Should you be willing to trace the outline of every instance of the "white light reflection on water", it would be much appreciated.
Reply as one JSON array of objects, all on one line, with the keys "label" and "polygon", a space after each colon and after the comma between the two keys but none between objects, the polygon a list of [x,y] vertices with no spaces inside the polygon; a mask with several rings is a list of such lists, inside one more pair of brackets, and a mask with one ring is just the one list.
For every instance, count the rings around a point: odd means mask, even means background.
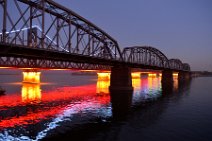
[{"label": "white light reflection on water", "polygon": [[1,133],[0,136],[0,140],[5,141],[12,141],[10,140],[19,141],[36,141],[46,137],[47,133],[59,126],[60,123],[66,121],[71,121],[73,116],[74,115],[80,113],[90,113],[88,112],[94,113],[98,113],[99,116],[100,114],[103,122],[107,121],[105,119],[112,116],[112,111],[110,106],[106,107],[102,107],[101,103],[96,102],[94,98],[93,100],[95,101],[85,101],[78,104],[72,104],[68,105],[62,113],[57,115],[56,116],[50,123],[46,124],[46,128],[39,132],[35,138],[36,139],[32,139],[27,136],[19,136],[21,137],[10,135],[8,131],[4,131],[4,133]]},{"label": "white light reflection on water", "polygon": [[161,96],[161,77],[153,76],[149,76],[147,77],[143,77],[140,79],[136,78],[131,80],[134,88],[133,97],[133,104],[135,104],[139,102],[143,102],[156,99]]}]

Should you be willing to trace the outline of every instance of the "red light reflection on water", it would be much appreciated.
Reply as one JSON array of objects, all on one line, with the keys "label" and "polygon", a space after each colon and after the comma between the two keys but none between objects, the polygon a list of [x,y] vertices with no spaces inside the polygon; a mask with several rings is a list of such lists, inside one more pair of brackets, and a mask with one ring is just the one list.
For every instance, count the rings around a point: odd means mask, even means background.
[{"label": "red light reflection on water", "polygon": [[[108,87],[109,87],[110,83],[109,75],[105,73],[103,74],[98,76],[97,84],[92,84],[81,86],[69,87],[71,86],[56,88],[55,90],[45,91],[41,90],[42,84],[36,84],[22,83],[22,87],[21,94],[8,94],[1,97],[0,102],[0,112],[5,111],[3,112],[9,115],[4,115],[0,116],[0,129],[3,128],[13,127],[15,126],[33,124],[37,123],[45,119],[48,119],[56,116],[64,112],[67,108],[71,108],[75,107],[75,111],[80,111],[86,108],[91,107],[98,107],[101,105],[105,105],[110,103],[110,99]],[[160,78],[154,77],[149,77],[140,79],[140,77],[136,77],[132,79],[132,83],[135,90],[142,90],[157,89],[160,84]],[[19,113],[15,115],[10,113],[12,111]]]},{"label": "red light reflection on water", "polygon": [[[86,101],[87,99],[92,101],[88,103],[87,104],[94,107],[100,105],[108,104],[110,101],[110,95],[98,96],[96,94],[97,91],[102,88],[93,84],[81,86],[71,87],[62,87],[55,89],[57,90],[45,91],[41,92],[39,84],[31,84],[23,83],[22,90],[22,95],[14,94],[8,94],[2,97],[0,101],[0,110],[8,111],[9,114],[7,115],[0,116],[0,128],[4,128],[13,127],[17,125],[21,125],[21,126],[29,124],[34,124],[42,120],[47,119],[50,117],[54,117],[59,114],[65,110],[67,105],[73,104],[73,105],[77,103],[79,111],[86,107]],[[10,109],[17,111],[25,109],[24,114],[12,116],[9,115]],[[84,101],[83,105],[81,103]],[[28,108],[23,108],[26,106]],[[93,99],[94,102],[92,104]]]},{"label": "red light reflection on water", "polygon": [[10,117],[6,119],[2,119],[0,122],[0,128],[2,127],[4,128],[13,127],[17,125],[21,125],[24,126],[22,125],[32,124],[36,123],[40,121],[48,118],[59,113],[64,109],[59,106],[55,107],[52,108],[54,109],[50,109],[47,111],[40,111],[36,113],[30,112],[29,111],[26,115],[22,116],[18,116]]}]

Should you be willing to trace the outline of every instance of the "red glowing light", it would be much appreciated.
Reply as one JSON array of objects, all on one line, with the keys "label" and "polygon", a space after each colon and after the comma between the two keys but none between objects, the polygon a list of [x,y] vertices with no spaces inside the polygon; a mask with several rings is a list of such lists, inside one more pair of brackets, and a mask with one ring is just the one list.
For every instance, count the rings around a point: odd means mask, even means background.
[{"label": "red glowing light", "polygon": [[[10,108],[14,109],[21,110],[20,107],[28,105],[32,101],[36,101],[34,100],[47,104],[48,102],[50,106],[52,102],[59,101],[65,101],[69,103],[70,101],[82,101],[87,98],[92,99],[96,99],[100,105],[104,104],[108,104],[110,102],[110,98],[109,95],[99,96],[96,95],[96,92],[98,89],[95,84],[82,86],[70,87],[62,87],[52,91],[46,91],[42,92],[42,98],[41,95],[40,90],[39,85],[30,85],[24,86],[27,84],[23,83],[23,87],[27,87],[26,89],[35,89],[35,91],[31,90],[33,91],[28,92],[24,90],[24,92],[22,89],[22,97],[15,94],[8,94],[2,97],[1,96],[0,105],[0,109],[2,110],[6,110]],[[13,127],[16,125],[24,125],[31,124],[33,121],[33,124],[38,122],[49,117],[53,117],[58,114],[62,112],[66,108],[66,104],[58,105],[51,106],[51,108],[41,108],[38,103],[34,103],[37,110],[33,112],[29,111],[25,111],[26,113],[22,115],[16,116],[9,116],[8,114],[9,117],[5,119],[2,117],[0,117],[0,127],[5,128],[9,127]],[[86,104],[80,104],[80,102],[79,102],[78,107],[82,108],[81,109],[85,108]],[[95,101],[94,103],[88,103],[94,105],[88,105],[91,106],[97,106]],[[29,88],[29,87],[33,87],[34,86],[37,88]],[[36,90],[38,89],[39,91]]]}]

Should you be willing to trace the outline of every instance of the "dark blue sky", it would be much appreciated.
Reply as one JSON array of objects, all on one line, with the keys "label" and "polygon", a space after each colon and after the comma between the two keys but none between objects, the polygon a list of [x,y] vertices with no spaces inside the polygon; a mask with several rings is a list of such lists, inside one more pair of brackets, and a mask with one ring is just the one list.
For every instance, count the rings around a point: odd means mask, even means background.
[{"label": "dark blue sky", "polygon": [[106,1],[98,0],[54,0],[62,5],[67,7],[93,23],[105,31],[117,40],[120,46],[121,47],[125,47],[139,45],[148,45],[156,47],[164,53],[169,58],[179,58],[184,62],[188,62],[191,66],[192,70],[207,70],[212,71],[212,0],[129,0],[125,1],[121,0],[104,0]]}]

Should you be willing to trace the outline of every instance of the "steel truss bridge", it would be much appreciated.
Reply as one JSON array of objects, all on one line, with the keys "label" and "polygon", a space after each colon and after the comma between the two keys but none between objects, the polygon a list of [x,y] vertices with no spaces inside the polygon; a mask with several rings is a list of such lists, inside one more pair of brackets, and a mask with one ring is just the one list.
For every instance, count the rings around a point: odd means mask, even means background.
[{"label": "steel truss bridge", "polygon": [[122,50],[120,48],[117,41],[104,31],[89,21],[67,8],[51,0],[0,0],[0,27],[2,30],[0,34],[0,67],[30,68],[51,69],[78,69],[110,70],[112,66],[120,66],[118,65],[126,66],[130,68],[137,68],[157,70],[187,71],[191,71],[189,64],[185,63],[178,59],[168,59],[161,51],[154,47],[148,46],[141,46],[127,47]]}]

